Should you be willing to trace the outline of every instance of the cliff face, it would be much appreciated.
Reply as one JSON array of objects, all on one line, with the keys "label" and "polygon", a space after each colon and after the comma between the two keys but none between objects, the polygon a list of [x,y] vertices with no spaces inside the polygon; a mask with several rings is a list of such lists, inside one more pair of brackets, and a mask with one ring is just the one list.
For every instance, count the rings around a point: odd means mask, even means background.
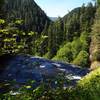
[{"label": "cliff face", "polygon": [[95,20],[93,27],[92,36],[91,34],[91,39],[90,52],[91,68],[92,69],[93,69],[97,67],[100,67],[100,6],[97,10]]},{"label": "cliff face", "polygon": [[3,6],[2,10],[4,13],[5,16],[6,14],[5,18],[8,22],[12,22],[11,21],[16,19],[20,19],[24,21],[24,27],[25,29],[31,31],[29,30],[35,31],[41,33],[45,26],[45,24],[49,24],[50,20],[49,19],[41,8],[36,4],[34,0],[5,0],[5,2]]}]

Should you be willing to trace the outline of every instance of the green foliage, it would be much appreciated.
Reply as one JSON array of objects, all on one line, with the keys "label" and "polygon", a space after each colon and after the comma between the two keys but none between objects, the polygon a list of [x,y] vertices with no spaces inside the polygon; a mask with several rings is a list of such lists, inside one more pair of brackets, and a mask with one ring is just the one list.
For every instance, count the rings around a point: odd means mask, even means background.
[{"label": "green foliage", "polygon": [[0,25],[4,24],[6,22],[2,19],[0,19]]},{"label": "green foliage", "polygon": [[70,62],[72,59],[71,45],[70,41],[69,43],[66,44],[62,47],[61,47],[57,53],[57,54],[53,59],[53,60],[57,60],[66,62]]},{"label": "green foliage", "polygon": [[[21,20],[17,20],[14,22],[8,24],[2,19],[0,19],[0,39],[1,37],[0,42],[0,55],[5,54],[12,54],[21,53],[35,55],[38,51],[39,53],[40,48],[39,48],[45,39],[49,38],[48,37],[43,35],[39,38],[38,39],[37,34],[38,33],[34,32],[31,31],[27,33],[18,28],[19,27],[21,26],[23,21]],[[40,53],[41,55],[41,52]]]},{"label": "green foliage", "polygon": [[79,38],[81,32],[82,33],[83,31],[90,32],[91,30],[91,25],[93,24],[93,20],[95,16],[95,12],[96,10],[94,6],[93,7],[92,3],[89,3],[85,8],[84,4],[82,7],[78,8],[75,9],[70,12],[69,13],[68,15],[64,16],[63,21],[64,19],[64,27],[66,35],[66,38],[69,42],[69,40],[72,41],[75,36],[78,36]]},{"label": "green foliage", "polygon": [[97,3],[100,7],[100,0],[97,0]]},{"label": "green foliage", "polygon": [[[16,24],[12,23],[8,23],[10,24],[6,25],[5,21],[1,19],[0,22],[0,38],[1,38],[0,42],[0,46],[1,48],[0,49],[2,50],[0,50],[2,54],[7,53],[12,53],[10,54],[14,53],[18,53],[24,46],[23,41],[22,43],[22,38],[23,34],[22,36],[23,31],[17,30],[19,29],[13,26]],[[19,37],[19,41],[18,39]]]},{"label": "green foliage", "polygon": [[[2,38],[0,46],[3,48],[1,49],[0,50],[1,54],[6,51],[10,53],[14,53],[15,52],[28,54],[40,56],[43,56],[49,59],[59,60],[67,62],[72,62],[76,59],[79,54],[79,52],[83,50],[84,51],[89,52],[89,48],[90,38],[88,33],[92,32],[91,31],[91,26],[93,23],[95,15],[96,7],[91,4],[93,3],[89,3],[87,6],[83,5],[82,7],[76,8],[70,12],[62,18],[58,18],[58,20],[52,23],[41,9],[34,1],[30,0],[25,0],[25,2],[18,0],[6,0],[9,1],[2,6],[4,6],[3,13],[1,14],[5,14],[4,18],[8,19],[7,20],[7,21],[0,20],[0,24],[1,33],[3,33],[0,37]],[[19,39],[19,42],[16,42],[16,39]],[[69,43],[70,41],[70,45],[69,47]],[[64,46],[61,44],[65,44]],[[5,36],[3,35],[4,33],[5,35]],[[26,8],[28,7],[29,9]],[[5,24],[4,26],[2,25]],[[9,47],[8,45],[9,42]],[[8,8],[9,6],[9,10]],[[5,13],[6,10],[6,14]]]},{"label": "green foliage", "polygon": [[78,65],[82,67],[88,67],[89,65],[89,52],[88,54],[89,49],[90,37],[88,33],[87,32],[83,32],[79,38],[76,38],[71,42],[66,43],[65,41],[65,44],[61,46],[56,55],[53,59],[54,60],[62,61],[72,63]]},{"label": "green foliage", "polygon": [[[80,66],[85,67],[89,66],[89,53],[90,37],[91,27],[93,23],[95,16],[95,21],[93,27],[91,37],[91,43],[92,47],[90,52],[93,58],[91,59],[94,61],[100,61],[100,9],[99,4],[100,6],[100,0],[97,0],[98,7],[97,8],[97,13],[96,11],[96,7],[94,6],[90,3],[85,7],[85,5],[79,8],[77,8],[73,10],[68,14],[62,18],[59,18],[56,22],[52,22],[49,26],[50,21],[43,11],[36,5],[36,3],[31,0],[26,0],[23,4],[23,0],[8,0],[8,2],[4,5],[4,9],[2,9],[2,5],[4,2],[4,0],[0,0],[0,18],[5,17],[7,21],[0,19],[0,55],[7,53],[13,54],[20,53],[42,56],[43,56],[50,59],[63,61],[75,64]],[[100,98],[100,68],[98,68],[98,69],[92,72],[85,77],[80,81],[78,82],[77,86],[73,88],[69,88],[65,89],[64,86],[64,82],[68,82],[70,83],[68,79],[67,81],[63,75],[63,77],[61,76],[54,80],[56,82],[56,88],[51,88],[51,83],[53,80],[49,80],[48,84],[44,83],[43,83],[38,87],[36,89],[32,88],[32,84],[34,84],[34,82],[25,85],[19,89],[17,94],[13,96],[13,89],[8,93],[0,94],[0,99],[3,100],[57,100],[99,100]],[[39,65],[38,61],[37,63],[36,61],[35,65]],[[95,15],[95,11],[96,13],[96,18]],[[8,86],[6,83],[6,87]],[[7,11],[7,13],[4,12]],[[29,9],[26,8],[28,7]],[[20,9],[15,9],[18,8]],[[42,34],[37,34],[40,33]]]},{"label": "green foliage", "polygon": [[82,44],[79,38],[77,39],[76,39],[73,41],[72,42],[71,46],[72,46],[71,50],[73,54],[73,59],[75,59],[78,54],[81,50],[82,46]]},{"label": "green foliage", "polygon": [[88,63],[90,62],[88,61],[89,57],[88,59],[89,55],[86,51],[80,51],[80,52],[77,56],[73,61],[73,64],[83,67],[86,67],[90,65]]},{"label": "green foliage", "polygon": [[86,32],[82,32],[84,33],[81,33],[80,39],[82,46],[82,50],[88,51],[89,50],[90,40],[90,33]]},{"label": "green foliage", "polygon": [[43,52],[44,46],[44,41],[48,39],[48,36],[45,35],[41,35],[41,37],[37,39],[36,39],[35,43],[35,47],[34,50],[36,47],[36,51],[35,55],[40,56],[41,56],[45,53]]},{"label": "green foliage", "polygon": [[43,56],[44,58],[49,59],[50,59],[50,52],[48,52],[44,55]]},{"label": "green foliage", "polygon": [[57,51],[62,43],[64,39],[64,33],[63,22],[61,18],[57,18],[59,19],[55,22],[50,24],[50,25],[47,31],[48,35],[48,41],[47,48],[48,46],[47,50],[48,48],[48,52],[50,52],[50,56],[49,54],[50,58],[49,56],[50,59],[54,57],[54,56],[57,52]]},{"label": "green foliage", "polygon": [[15,24],[21,25],[23,22],[23,20],[17,20],[16,19]]},{"label": "green foliage", "polygon": [[98,68],[98,69],[92,72],[85,77],[80,81],[79,80],[78,84],[76,88],[72,93],[73,93],[73,97],[71,97],[75,99],[73,100],[99,100],[100,98],[100,90],[99,92],[100,88],[100,68]]},{"label": "green foliage", "polygon": [[[93,3],[89,3],[87,6],[83,5],[84,6],[75,9],[70,12],[61,19],[60,17],[57,21],[56,21],[52,23],[51,23],[46,32],[48,35],[48,39],[46,41],[49,43],[44,45],[46,45],[45,51],[47,52],[45,54],[47,58],[52,59],[59,60],[63,61],[62,60],[70,62],[74,62],[73,61],[77,56],[81,50],[83,50],[87,52],[89,52],[90,37],[89,33],[91,32],[91,27],[93,23],[94,17],[95,17],[96,7],[91,4]],[[60,48],[63,43],[65,43],[66,46],[68,42],[71,42],[71,52],[70,50],[69,52],[70,48],[65,46],[66,47],[62,46],[62,49]],[[66,48],[66,51],[63,49]],[[67,53],[62,53],[65,52]],[[70,60],[69,58],[70,55]]]}]

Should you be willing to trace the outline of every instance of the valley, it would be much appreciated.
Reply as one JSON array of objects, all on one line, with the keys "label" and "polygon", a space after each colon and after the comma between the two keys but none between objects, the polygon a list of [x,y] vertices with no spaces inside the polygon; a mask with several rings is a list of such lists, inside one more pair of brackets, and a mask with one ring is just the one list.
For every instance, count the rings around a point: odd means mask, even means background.
[{"label": "valley", "polygon": [[70,11],[63,17],[49,17],[34,0],[2,0],[0,3],[0,100],[59,100],[100,100],[100,94],[100,65],[100,0],[94,0],[94,4],[91,0],[87,5],[83,4],[81,7],[77,7]]}]

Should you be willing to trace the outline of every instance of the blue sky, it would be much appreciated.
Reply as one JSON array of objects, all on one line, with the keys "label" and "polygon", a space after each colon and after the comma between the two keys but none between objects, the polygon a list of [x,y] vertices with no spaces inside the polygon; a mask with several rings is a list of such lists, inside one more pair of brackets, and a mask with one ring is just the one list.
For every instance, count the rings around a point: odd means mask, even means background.
[{"label": "blue sky", "polygon": [[44,10],[47,15],[51,17],[55,17],[60,16],[61,17],[65,15],[66,13],[74,8],[82,6],[83,3],[87,4],[89,2],[93,0],[35,0],[38,5]]}]

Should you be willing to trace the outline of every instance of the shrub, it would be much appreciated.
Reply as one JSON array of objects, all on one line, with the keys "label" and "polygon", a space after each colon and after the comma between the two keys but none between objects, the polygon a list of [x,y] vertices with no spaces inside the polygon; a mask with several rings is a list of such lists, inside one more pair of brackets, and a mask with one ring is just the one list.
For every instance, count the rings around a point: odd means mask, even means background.
[{"label": "shrub", "polygon": [[57,54],[53,59],[53,60],[57,60],[65,62],[70,62],[72,59],[71,44],[70,42],[66,44],[62,47],[60,49],[57,53]]},{"label": "shrub", "polygon": [[73,64],[84,67],[87,67],[88,65],[88,60],[89,54],[85,51],[80,51],[80,52],[76,58],[75,60],[74,58]]},{"label": "shrub", "polygon": [[90,73],[81,80],[79,81],[77,86],[76,89],[75,89],[72,91],[73,95],[73,99],[71,100],[75,99],[73,100],[100,100],[100,68],[99,68],[94,71]]},{"label": "shrub", "polygon": [[79,38],[77,39],[75,39],[71,44],[71,48],[72,46],[71,50],[73,55],[73,59],[75,59],[81,50],[82,46],[82,44]]}]

